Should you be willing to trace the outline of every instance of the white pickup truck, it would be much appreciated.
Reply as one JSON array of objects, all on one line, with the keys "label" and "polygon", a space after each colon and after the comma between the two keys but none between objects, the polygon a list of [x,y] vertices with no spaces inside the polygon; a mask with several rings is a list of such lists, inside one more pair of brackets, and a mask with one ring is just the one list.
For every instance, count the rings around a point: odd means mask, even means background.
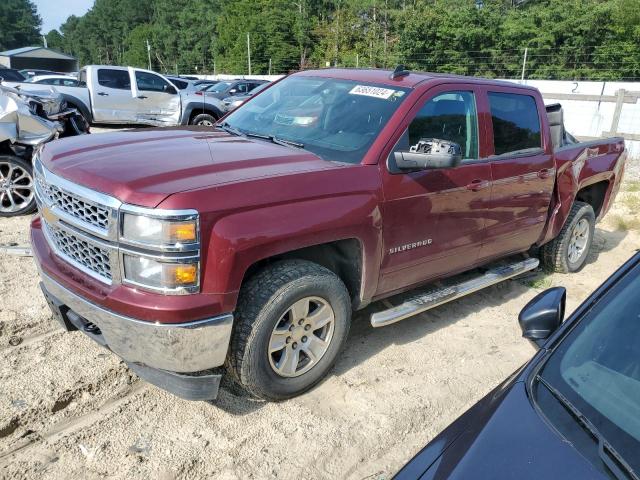
[{"label": "white pickup truck", "polygon": [[[107,124],[140,124],[158,126],[191,125],[211,125],[224,114],[225,108],[221,100],[202,92],[197,95],[193,92],[181,91],[167,78],[157,73],[142,69],[127,67],[90,65],[81,69],[78,75],[80,87],[58,86],[52,87],[64,97],[69,107],[77,109],[90,123]],[[25,91],[42,90],[42,86],[28,83],[9,83]]]}]

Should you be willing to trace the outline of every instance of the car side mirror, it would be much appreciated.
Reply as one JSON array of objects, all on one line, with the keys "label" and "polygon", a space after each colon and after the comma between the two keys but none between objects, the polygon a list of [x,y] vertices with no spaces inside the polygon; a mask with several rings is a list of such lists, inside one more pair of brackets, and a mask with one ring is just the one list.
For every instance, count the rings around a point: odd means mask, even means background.
[{"label": "car side mirror", "polygon": [[555,287],[543,291],[530,301],[521,311],[518,318],[523,337],[533,342],[540,348],[545,342],[559,327],[562,323],[564,319],[566,300],[566,289],[563,287]]},{"label": "car side mirror", "polygon": [[234,89],[229,90],[229,94],[232,95],[236,95],[234,94],[238,93],[238,90],[234,88]]},{"label": "car side mirror", "polygon": [[164,88],[164,92],[170,94],[177,94],[177,91],[173,86],[169,85],[165,85]]},{"label": "car side mirror", "polygon": [[415,145],[411,146],[409,151],[403,151],[395,152],[394,155],[397,167],[402,170],[416,170],[435,169],[450,168],[458,165],[462,158],[460,146],[456,143],[450,141],[428,138],[430,139],[422,139]]}]

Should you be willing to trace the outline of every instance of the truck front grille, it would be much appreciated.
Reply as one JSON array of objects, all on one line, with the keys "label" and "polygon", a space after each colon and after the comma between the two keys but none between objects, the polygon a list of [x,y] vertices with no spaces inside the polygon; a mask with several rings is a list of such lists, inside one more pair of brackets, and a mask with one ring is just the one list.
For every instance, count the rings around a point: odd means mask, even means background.
[{"label": "truck front grille", "polygon": [[109,227],[109,209],[98,205],[81,198],[53,184],[47,184],[41,176],[36,176],[37,180],[41,189],[42,194],[46,197],[47,204],[54,205],[73,217],[81,221],[100,229],[107,231]]},{"label": "truck front grille", "polygon": [[59,256],[63,258],[70,263],[85,271],[93,273],[93,276],[102,281],[107,283],[111,283],[112,277],[109,249],[97,245],[66,229],[51,225],[45,221],[44,224],[51,245]]}]

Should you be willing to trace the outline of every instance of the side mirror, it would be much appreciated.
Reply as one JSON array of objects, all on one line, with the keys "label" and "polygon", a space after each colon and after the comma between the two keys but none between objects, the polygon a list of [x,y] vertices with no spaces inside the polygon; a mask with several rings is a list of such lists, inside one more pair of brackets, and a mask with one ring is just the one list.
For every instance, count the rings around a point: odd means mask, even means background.
[{"label": "side mirror", "polygon": [[434,139],[421,139],[417,144],[410,147],[410,151],[401,151],[393,153],[398,168],[404,170],[414,170],[435,169],[450,168],[458,165],[462,158],[460,145],[456,143],[444,140]]},{"label": "side mirror", "polygon": [[520,312],[518,320],[524,337],[535,343],[539,347],[554,333],[561,324],[564,319],[566,299],[566,289],[563,287],[555,287],[546,290],[540,293],[525,306]]},{"label": "side mirror", "polygon": [[234,89],[229,90],[229,94],[232,95],[234,95],[238,93],[238,90],[234,88]]},{"label": "side mirror", "polygon": [[177,94],[177,91],[173,86],[169,85],[165,85],[164,88],[164,92],[170,94]]}]

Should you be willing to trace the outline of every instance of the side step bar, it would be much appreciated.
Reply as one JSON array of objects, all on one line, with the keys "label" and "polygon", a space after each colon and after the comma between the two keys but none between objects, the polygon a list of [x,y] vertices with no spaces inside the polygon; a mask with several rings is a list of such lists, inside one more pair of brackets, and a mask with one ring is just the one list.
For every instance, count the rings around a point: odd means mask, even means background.
[{"label": "side step bar", "polygon": [[525,260],[491,269],[482,275],[460,283],[448,286],[416,296],[395,307],[372,314],[371,323],[373,327],[382,327],[392,324],[464,296],[537,268],[540,260],[533,258],[529,258]]}]

